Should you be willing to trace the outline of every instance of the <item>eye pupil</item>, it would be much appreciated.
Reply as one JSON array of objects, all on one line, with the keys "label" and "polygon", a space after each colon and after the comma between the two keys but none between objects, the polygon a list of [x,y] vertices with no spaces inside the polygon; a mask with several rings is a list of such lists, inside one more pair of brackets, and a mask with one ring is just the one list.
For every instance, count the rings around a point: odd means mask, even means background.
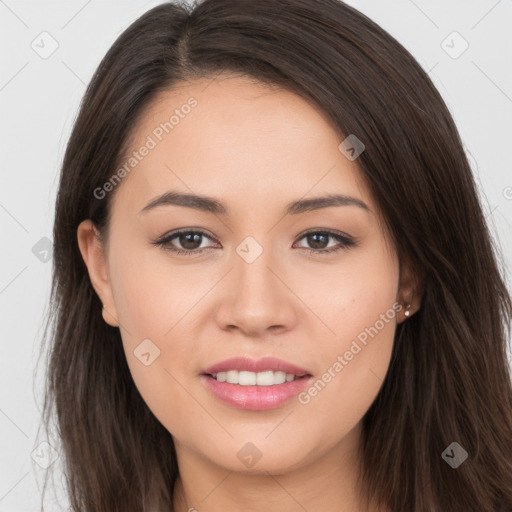
[{"label": "eye pupil", "polygon": [[[179,234],[179,241],[182,247],[185,249],[193,250],[199,247],[194,246],[197,244],[200,246],[201,240],[202,235],[198,233],[188,233],[184,234]],[[189,245],[192,244],[192,246]]]},{"label": "eye pupil", "polygon": [[[324,248],[323,244],[328,242],[329,235],[327,234],[319,233],[316,233],[308,235],[308,242],[313,248],[318,249]],[[320,241],[317,239],[319,238],[323,239]]]}]

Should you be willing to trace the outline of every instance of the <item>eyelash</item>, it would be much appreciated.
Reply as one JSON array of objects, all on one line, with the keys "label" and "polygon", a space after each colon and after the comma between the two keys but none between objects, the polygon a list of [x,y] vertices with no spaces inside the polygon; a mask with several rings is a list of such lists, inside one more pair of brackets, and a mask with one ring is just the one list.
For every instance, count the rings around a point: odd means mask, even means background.
[{"label": "eyelash", "polygon": [[[156,241],[151,242],[153,245],[158,246],[177,255],[194,256],[202,253],[209,248],[190,250],[176,248],[169,244],[171,241],[181,234],[198,234],[213,240],[206,232],[200,230],[186,229],[182,229],[165,235]],[[352,238],[339,232],[328,230],[311,230],[301,235],[299,239],[300,241],[308,235],[315,234],[327,235],[334,238],[339,241],[341,245],[336,246],[326,249],[309,249],[301,246],[299,249],[304,249],[311,255],[318,254],[334,253],[357,245],[356,241]]]}]

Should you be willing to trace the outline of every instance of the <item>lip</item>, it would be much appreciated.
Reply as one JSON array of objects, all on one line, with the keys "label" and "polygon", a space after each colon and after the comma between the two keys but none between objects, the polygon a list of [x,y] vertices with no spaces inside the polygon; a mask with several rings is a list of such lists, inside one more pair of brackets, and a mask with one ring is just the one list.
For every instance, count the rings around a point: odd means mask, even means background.
[{"label": "lip", "polygon": [[208,390],[225,403],[239,409],[255,410],[253,411],[274,409],[283,405],[297,395],[309,384],[313,377],[311,376],[305,376],[290,382],[286,382],[282,384],[267,386],[259,386],[253,385],[245,386],[218,381],[209,375],[201,375],[201,380]]},{"label": "lip", "polygon": [[[309,384],[313,377],[307,370],[277,358],[267,357],[258,360],[254,360],[246,357],[235,357],[218,363],[205,369],[201,375],[201,380],[207,389],[225,403],[239,409],[254,410],[268,410],[282,406],[298,394]],[[280,371],[296,375],[298,378],[292,381],[270,386],[261,386],[253,385],[245,386],[218,381],[210,375],[231,370],[258,372],[267,371]]]},{"label": "lip", "polygon": [[209,367],[202,371],[202,375],[210,375],[216,373],[232,370],[257,372],[268,371],[284,371],[282,372],[293,374],[299,377],[310,375],[307,369],[302,368],[283,360],[272,357],[265,357],[258,360],[254,360],[246,357],[235,357],[220,362]]}]

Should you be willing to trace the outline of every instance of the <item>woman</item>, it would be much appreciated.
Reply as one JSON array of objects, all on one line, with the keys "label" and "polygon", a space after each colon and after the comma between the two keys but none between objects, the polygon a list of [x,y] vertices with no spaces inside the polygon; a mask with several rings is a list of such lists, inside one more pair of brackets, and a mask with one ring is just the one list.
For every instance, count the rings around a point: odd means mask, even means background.
[{"label": "woman", "polygon": [[169,3],[151,9],[122,34],[103,59],[88,88],[66,150],[55,211],[53,306],[45,422],[55,407],[72,509],[83,511],[292,510],[354,511],[512,511],[512,389],[505,349],[512,303],[496,261],[469,164],[455,125],[442,98],[418,63],[396,40],[361,13],[337,0],[206,0],[192,7]]}]

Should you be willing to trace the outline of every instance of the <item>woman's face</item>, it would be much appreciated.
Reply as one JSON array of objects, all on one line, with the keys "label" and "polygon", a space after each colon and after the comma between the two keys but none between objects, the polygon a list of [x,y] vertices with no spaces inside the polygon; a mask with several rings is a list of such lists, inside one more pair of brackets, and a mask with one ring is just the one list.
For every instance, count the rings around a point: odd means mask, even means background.
[{"label": "woman's face", "polygon": [[[179,456],[187,452],[231,471],[284,471],[311,463],[324,454],[350,451],[356,446],[363,416],[376,397],[388,369],[397,321],[401,321],[398,260],[355,161],[351,161],[338,147],[343,139],[312,105],[291,92],[269,88],[243,77],[224,76],[183,84],[159,96],[135,127],[124,171],[94,194],[115,193],[109,238],[103,254],[92,241],[88,223],[79,226],[79,242],[95,288],[105,306],[103,316],[110,325],[119,325],[125,353],[135,384],[152,412],[173,436]],[[231,358],[247,358],[246,367],[239,359],[213,371],[209,368]],[[336,195],[351,199],[326,201],[317,198]],[[258,366],[261,358],[276,358],[282,362],[267,361]],[[167,202],[154,200],[172,192]]]}]

